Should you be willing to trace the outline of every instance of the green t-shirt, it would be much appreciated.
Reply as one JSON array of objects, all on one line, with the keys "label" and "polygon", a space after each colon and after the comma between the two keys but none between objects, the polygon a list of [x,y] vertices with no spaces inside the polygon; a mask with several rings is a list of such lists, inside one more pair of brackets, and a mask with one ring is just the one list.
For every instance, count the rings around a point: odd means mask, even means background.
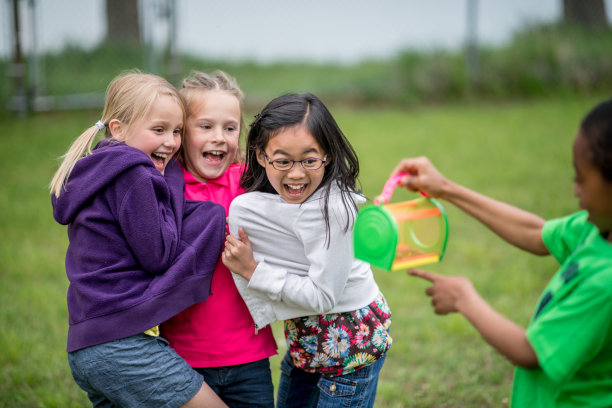
[{"label": "green t-shirt", "polygon": [[587,222],[587,213],[582,211],[567,217],[547,222],[542,231],[543,242],[561,265],[543,293],[527,330],[527,337],[538,357],[540,368],[534,369],[516,368],[512,397],[512,408],[569,407],[612,407],[612,245],[603,238],[596,227]]}]

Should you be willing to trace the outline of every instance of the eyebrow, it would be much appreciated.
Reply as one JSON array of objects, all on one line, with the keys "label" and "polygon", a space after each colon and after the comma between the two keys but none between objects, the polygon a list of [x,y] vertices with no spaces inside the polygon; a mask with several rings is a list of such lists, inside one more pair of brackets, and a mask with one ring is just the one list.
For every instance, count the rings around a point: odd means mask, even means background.
[{"label": "eyebrow", "polygon": [[[169,124],[173,122],[172,121],[168,119],[161,117],[153,118],[152,117],[148,118],[149,121],[155,123]],[[181,121],[180,121],[181,123],[183,122]]]},{"label": "eyebrow", "polygon": [[[287,152],[281,149],[277,149],[271,153],[272,155],[276,154],[280,154],[288,156],[290,156],[291,155]],[[310,148],[303,151],[302,154],[315,153],[319,154],[321,152],[318,152],[316,148]]]},{"label": "eyebrow", "polygon": [[191,116],[190,119],[196,122],[211,122],[230,123],[234,123],[238,124],[240,123],[239,119],[231,118],[224,118],[220,119],[213,117],[202,115],[198,116]]}]

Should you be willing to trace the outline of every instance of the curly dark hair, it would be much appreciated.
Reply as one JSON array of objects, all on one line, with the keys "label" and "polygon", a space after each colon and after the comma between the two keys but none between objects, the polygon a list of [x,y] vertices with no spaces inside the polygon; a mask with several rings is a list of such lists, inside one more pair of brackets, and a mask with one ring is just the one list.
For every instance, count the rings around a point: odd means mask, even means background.
[{"label": "curly dark hair", "polygon": [[588,113],[582,121],[580,126],[581,134],[587,142],[591,154],[590,161],[601,173],[605,180],[612,182],[612,99],[599,104]]}]

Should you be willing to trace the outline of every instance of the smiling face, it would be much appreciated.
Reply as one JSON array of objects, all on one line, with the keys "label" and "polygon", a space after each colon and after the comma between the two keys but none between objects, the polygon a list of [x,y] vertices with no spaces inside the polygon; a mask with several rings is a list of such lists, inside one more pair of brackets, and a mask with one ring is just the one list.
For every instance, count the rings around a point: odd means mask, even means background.
[{"label": "smiling face", "polygon": [[[258,163],[265,168],[267,177],[271,185],[282,198],[289,203],[299,204],[303,202],[314,193],[319,186],[324,176],[325,168],[329,160],[317,170],[305,170],[299,163],[295,162],[290,170],[286,171],[276,170],[266,159],[261,151],[258,151],[257,156]],[[303,160],[308,158],[323,159],[326,154],[305,126],[298,125],[280,131],[270,138],[265,148],[265,153],[270,161],[281,160]]]},{"label": "smiling face", "polygon": [[109,128],[114,138],[124,142],[129,146],[139,149],[149,156],[157,169],[163,174],[166,165],[179,148],[181,144],[181,137],[183,126],[183,109],[172,96],[162,94],[153,105],[147,116],[132,123],[127,132],[118,119],[110,120]]},{"label": "smiling face", "polygon": [[[612,230],[612,183],[604,179],[600,171],[593,165],[591,160],[592,154],[588,143],[581,131],[576,138],[573,147],[573,153],[575,172],[575,184],[574,191],[579,200],[580,207],[588,211],[589,215],[589,221],[598,227],[601,232],[606,233]],[[612,236],[609,234],[607,239],[611,240]]]},{"label": "smiling face", "polygon": [[239,144],[241,110],[239,98],[226,91],[220,90],[201,90],[193,98],[190,103],[190,113],[188,117],[185,131],[184,150],[185,167],[197,179],[202,182],[220,177],[234,161],[238,150]]}]

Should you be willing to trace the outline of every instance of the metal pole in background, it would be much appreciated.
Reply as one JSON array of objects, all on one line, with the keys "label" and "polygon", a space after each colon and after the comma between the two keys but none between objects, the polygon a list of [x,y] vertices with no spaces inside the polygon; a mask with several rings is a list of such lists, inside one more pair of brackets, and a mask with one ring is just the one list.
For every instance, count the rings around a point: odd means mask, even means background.
[{"label": "metal pole in background", "polygon": [[478,80],[479,72],[478,40],[477,28],[478,22],[478,0],[467,0],[467,30],[465,55],[467,78],[468,85],[471,90]]},{"label": "metal pole in background", "polygon": [[44,89],[42,81],[38,37],[38,25],[36,11],[36,0],[28,0],[28,7],[29,27],[31,35],[31,48],[28,59],[29,84],[27,92],[30,100],[35,110],[38,110],[37,105],[37,101],[43,92]]},{"label": "metal pole in background", "polygon": [[168,80],[172,83],[178,86],[181,76],[181,68],[180,61],[177,54],[177,23],[176,0],[167,0],[167,16],[168,20],[167,41],[167,54],[166,63]]},{"label": "metal pole in background", "polygon": [[18,112],[21,117],[27,114],[29,105],[25,85],[25,76],[26,72],[21,43],[21,29],[19,11],[19,0],[12,0],[13,30],[13,43],[12,62],[10,63],[7,76],[12,79],[13,87],[12,96],[9,102],[8,110],[14,110]]}]

